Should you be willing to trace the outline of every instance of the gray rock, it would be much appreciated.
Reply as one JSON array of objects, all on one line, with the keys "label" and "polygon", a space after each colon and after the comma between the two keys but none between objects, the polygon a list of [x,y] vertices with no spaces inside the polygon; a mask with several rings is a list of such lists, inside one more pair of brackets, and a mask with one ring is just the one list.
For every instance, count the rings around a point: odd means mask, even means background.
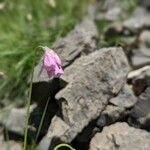
[{"label": "gray rock", "polygon": [[136,68],[142,67],[146,65],[149,65],[150,63],[150,31],[146,30],[145,30],[142,32],[141,33],[139,37],[139,44],[137,49],[133,50],[133,56],[131,57],[131,61],[132,65]]},{"label": "gray rock", "polygon": [[110,10],[111,8],[118,7],[119,6],[119,2],[116,0],[105,0],[105,2],[100,2],[103,3],[103,8],[101,9],[106,10]]},{"label": "gray rock", "polygon": [[104,111],[103,111],[98,119],[96,124],[98,128],[102,129],[104,126],[107,126],[115,122],[122,117],[124,112],[125,112],[125,108],[124,107],[120,107],[112,105],[107,105],[107,106]]},{"label": "gray rock", "polygon": [[110,9],[105,12],[97,14],[96,16],[96,20],[101,20],[105,19],[105,20],[113,22],[114,21],[118,21],[116,20],[122,19],[120,18],[124,15],[122,9],[118,7],[113,7],[115,8]]},{"label": "gray rock", "polygon": [[69,33],[66,37],[55,42],[53,48],[54,46],[54,48],[61,58],[62,62],[63,62],[63,66],[65,67],[69,65],[78,57],[82,55],[86,55],[96,50],[96,39],[98,35],[98,32],[95,24],[92,20],[88,19],[84,19],[80,24],[76,26],[74,30]]},{"label": "gray rock", "polygon": [[123,17],[123,10],[122,12],[121,8],[117,7],[114,8],[109,10],[105,15],[105,19],[109,21],[115,21],[120,19],[121,17],[122,15]]},{"label": "gray rock", "polygon": [[134,95],[132,91],[129,87],[130,86],[126,85],[124,87],[118,96],[111,99],[110,98],[110,103],[114,105],[119,107],[130,108],[136,103],[137,99]]},{"label": "gray rock", "polygon": [[0,146],[1,144],[0,150],[8,150],[6,149],[13,150],[22,150],[22,148],[21,144],[18,143],[12,140],[7,142],[3,141],[4,142],[0,141]]},{"label": "gray rock", "polygon": [[104,1],[99,1],[99,4],[96,4],[100,7],[97,7],[97,14],[95,15],[96,20],[102,20],[104,19],[110,22],[118,21],[122,21],[121,20],[126,18],[128,15],[128,11],[131,6],[131,4],[130,0],[123,1],[113,0],[106,0]]},{"label": "gray rock", "polygon": [[145,66],[139,69],[135,70],[134,70],[130,72],[129,73],[127,77],[129,80],[138,79],[138,78],[141,79],[142,78],[143,79],[147,77],[150,77],[150,66]]},{"label": "gray rock", "polygon": [[126,123],[117,123],[110,126],[104,128],[104,129],[101,133],[97,133],[93,138],[91,141],[90,146],[90,150],[127,150],[149,150],[150,144],[150,133],[140,129],[136,129],[132,127],[128,126],[128,124]]},{"label": "gray rock", "polygon": [[150,49],[149,49],[145,47],[141,47],[138,49],[133,50],[133,53],[131,59],[131,64],[135,70],[136,69],[143,67],[147,65],[150,65]]},{"label": "gray rock", "polygon": [[133,49],[133,53],[131,59],[131,65],[132,63],[133,67],[138,68],[142,67],[146,65],[150,64],[150,31],[148,30],[143,30],[145,31],[141,32],[139,36],[137,42],[138,42],[138,46],[136,43],[136,48]]},{"label": "gray rock", "polygon": [[146,46],[149,47],[150,47],[150,31],[149,30],[145,30],[142,32],[141,33],[139,37],[139,40],[141,44]]},{"label": "gray rock", "polygon": [[97,126],[101,128],[105,126],[113,123],[119,119],[121,119],[125,114],[128,108],[130,108],[134,106],[137,101],[137,99],[134,95],[132,90],[130,89],[128,85],[125,85],[120,92],[116,97],[110,99],[109,102],[111,104],[107,105],[107,106],[100,116],[97,122]]},{"label": "gray rock", "polygon": [[[122,48],[107,48],[105,49],[101,49],[87,56],[83,56],[73,63],[70,67],[66,68],[65,73],[61,78],[68,83],[66,87],[59,92],[56,96],[56,98],[60,104],[62,112],[62,116],[64,123],[66,127],[66,132],[63,128],[63,133],[60,137],[60,133],[55,132],[54,129],[47,133],[45,139],[49,138],[50,143],[54,136],[59,137],[61,141],[67,142],[71,142],[77,135],[77,134],[81,132],[85,126],[87,126],[90,121],[97,118],[107,105],[109,99],[119,92],[124,85],[126,80],[126,76],[129,70],[130,69],[126,58]],[[60,122],[56,121],[49,126],[50,130],[54,126]],[[43,139],[41,142],[42,143]]]},{"label": "gray rock", "polygon": [[22,148],[21,144],[14,141],[13,140],[5,141],[3,135],[0,135],[0,150],[8,150],[6,149],[13,150],[22,150]]},{"label": "gray rock", "polygon": [[[144,45],[140,45],[139,49],[141,52],[143,56],[150,58],[150,48]],[[149,60],[149,62],[150,62],[150,61]]]},{"label": "gray rock", "polygon": [[128,19],[125,21],[124,20],[123,26],[131,31],[136,33],[140,31],[141,29],[145,29],[150,27],[150,13],[145,10],[145,9],[141,7],[137,7],[132,17]]},{"label": "gray rock", "polygon": [[148,9],[150,9],[150,1],[148,0],[138,0],[139,7],[140,6],[142,6]]},{"label": "gray rock", "polygon": [[[63,67],[66,67],[73,63],[75,59],[76,59],[82,55],[86,55],[92,52],[96,49],[96,39],[98,35],[97,29],[95,24],[92,20],[88,19],[84,19],[80,24],[76,26],[74,30],[70,32],[67,36],[55,42],[53,48],[55,51],[60,57],[62,61]],[[43,69],[43,64],[42,59],[40,62],[35,68],[33,81],[34,83],[37,82],[48,81],[50,80],[47,74],[46,70]]]},{"label": "gray rock", "polygon": [[52,140],[55,138],[60,138],[64,136],[65,135],[65,131],[66,133],[68,129],[69,131],[70,126],[65,123],[62,119],[56,116],[52,119],[52,121],[50,127],[49,126],[48,134],[43,138],[38,147],[38,150],[48,150],[50,146],[51,150],[52,149],[56,146],[56,143],[52,143]]},{"label": "gray rock", "polygon": [[143,91],[144,93],[145,88],[149,86],[150,86],[150,66],[147,66],[143,67],[139,69],[132,71],[128,74],[128,81],[132,86],[133,90],[136,95],[140,95]]},{"label": "gray rock", "polygon": [[[25,125],[25,119],[26,113],[26,109],[24,108],[16,109],[18,108],[13,108],[8,115],[8,116],[5,117],[5,120],[3,120],[3,124],[7,130],[16,134],[22,136],[24,135]],[[35,105],[31,105],[30,108],[30,112],[34,109]]]},{"label": "gray rock", "polygon": [[131,125],[142,128],[146,129],[150,131],[150,87],[149,87],[145,90],[146,91],[142,93],[139,98],[138,101],[135,106],[131,109],[128,121]]}]

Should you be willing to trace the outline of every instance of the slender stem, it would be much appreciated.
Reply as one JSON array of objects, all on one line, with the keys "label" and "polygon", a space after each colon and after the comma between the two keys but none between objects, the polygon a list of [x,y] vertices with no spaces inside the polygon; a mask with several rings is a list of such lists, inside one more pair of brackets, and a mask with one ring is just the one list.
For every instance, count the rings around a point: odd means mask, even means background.
[{"label": "slender stem", "polygon": [[36,59],[36,49],[41,47],[43,46],[39,46],[34,49],[35,51],[35,56],[33,60],[33,64],[32,68],[31,79],[29,90],[29,96],[27,102],[27,107],[26,118],[25,129],[24,142],[24,146],[23,150],[26,150],[27,146],[27,142],[28,130],[28,126],[30,109],[31,98],[32,92],[32,86],[33,78],[34,70]]},{"label": "slender stem", "polygon": [[27,141],[28,131],[28,127],[29,117],[30,113],[29,115],[30,111],[30,105],[31,101],[32,87],[33,75],[34,71],[35,61],[33,63],[32,69],[31,80],[29,90],[29,97],[27,101],[27,108],[26,117],[25,130],[24,143],[24,148],[22,149],[26,150],[27,146]]},{"label": "slender stem", "polygon": [[38,126],[38,130],[35,141],[37,142],[38,137],[42,127],[45,116],[47,109],[50,98],[51,97],[49,97],[46,103],[43,114],[42,115],[42,116],[39,127]]},{"label": "slender stem", "polygon": [[53,150],[57,150],[62,147],[67,147],[71,149],[69,150],[76,150],[74,148],[67,144],[63,144],[65,143],[61,144],[60,144],[56,146]]},{"label": "slender stem", "polygon": [[7,143],[6,148],[7,150],[11,150],[10,149],[9,136],[8,131],[9,130],[5,129],[6,139]]}]

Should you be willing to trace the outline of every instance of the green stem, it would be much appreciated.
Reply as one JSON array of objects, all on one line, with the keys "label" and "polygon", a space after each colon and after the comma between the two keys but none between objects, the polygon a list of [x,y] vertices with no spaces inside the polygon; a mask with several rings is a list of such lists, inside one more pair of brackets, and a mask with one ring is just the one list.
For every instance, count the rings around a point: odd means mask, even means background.
[{"label": "green stem", "polygon": [[27,144],[28,130],[28,126],[30,109],[31,98],[32,90],[32,85],[34,70],[36,58],[36,50],[37,48],[41,48],[43,46],[39,46],[34,49],[35,51],[35,56],[33,60],[32,72],[31,76],[31,80],[29,90],[29,97],[27,102],[27,106],[26,119],[25,128],[24,143],[23,150],[26,150],[27,148]]},{"label": "green stem", "polygon": [[7,142],[6,145],[7,143],[6,148],[7,150],[11,150],[10,149],[9,136],[8,131],[9,130],[5,129],[6,139]]},{"label": "green stem", "polygon": [[31,80],[29,90],[29,97],[27,103],[27,108],[26,117],[25,130],[24,143],[24,148],[22,149],[26,150],[27,146],[27,141],[28,131],[28,127],[29,117],[30,113],[29,115],[30,111],[30,105],[31,101],[32,87],[33,75],[34,71],[35,61],[33,63],[32,69]]},{"label": "green stem", "polygon": [[46,107],[45,105],[44,111],[42,115],[42,116],[38,130],[36,137],[36,140],[35,141],[37,142],[38,137],[42,127],[45,116],[47,109],[50,98],[51,97],[49,97],[46,103]]},{"label": "green stem", "polygon": [[71,149],[69,150],[76,150],[74,148],[67,144],[60,144],[56,146],[53,150],[57,150],[62,147],[66,147]]}]

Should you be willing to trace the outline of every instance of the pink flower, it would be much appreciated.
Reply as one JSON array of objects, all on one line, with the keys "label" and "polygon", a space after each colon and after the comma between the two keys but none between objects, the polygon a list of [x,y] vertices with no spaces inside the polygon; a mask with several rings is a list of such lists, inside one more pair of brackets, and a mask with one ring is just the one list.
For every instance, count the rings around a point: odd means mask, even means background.
[{"label": "pink flower", "polygon": [[58,55],[52,50],[47,47],[43,47],[43,48],[45,51],[43,62],[43,65],[47,72],[49,76],[50,77],[54,76],[55,77],[60,77],[64,72],[62,68],[61,61]]}]

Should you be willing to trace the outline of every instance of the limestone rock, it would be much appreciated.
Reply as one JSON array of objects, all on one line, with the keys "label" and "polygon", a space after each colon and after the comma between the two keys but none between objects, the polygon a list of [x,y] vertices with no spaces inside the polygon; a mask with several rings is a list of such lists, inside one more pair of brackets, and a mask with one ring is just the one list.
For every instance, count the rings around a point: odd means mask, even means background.
[{"label": "limestone rock", "polygon": [[8,150],[6,149],[13,150],[22,150],[22,148],[21,144],[18,143],[12,140],[6,141],[4,139],[3,135],[0,135],[0,150]]},{"label": "limestone rock", "polygon": [[131,109],[129,117],[128,122],[134,126],[138,127],[143,128],[150,131],[150,108],[149,110],[150,106],[150,87],[147,87],[145,91],[141,94],[138,100],[138,101],[135,106]]},{"label": "limestone rock", "polygon": [[148,48],[144,46],[145,47],[141,46],[140,45],[139,49],[137,49],[133,50],[133,54],[131,58],[131,66],[132,64],[133,68],[138,69],[147,65],[150,65],[150,49],[148,49]]},{"label": "limestone rock", "polygon": [[139,40],[142,45],[147,45],[145,46],[150,47],[150,31],[149,30],[145,30],[142,32],[141,33],[139,37]]},{"label": "limestone rock", "polygon": [[137,102],[137,98],[135,97],[133,92],[129,87],[128,85],[125,85],[116,97],[112,98],[109,100],[109,104],[102,113],[97,121],[97,126],[101,128],[108,125],[113,123],[119,119],[122,119],[122,116],[123,118],[128,108],[132,108],[135,104]]},{"label": "limestone rock", "polygon": [[9,148],[9,150],[22,150],[21,144],[20,144],[16,142],[11,140],[12,141],[6,142],[2,141],[4,142],[2,144],[0,140],[0,146],[1,144],[0,150],[5,150]]},{"label": "limestone rock", "polygon": [[128,75],[128,81],[130,85],[131,83],[134,92],[136,95],[140,95],[149,85],[150,87],[150,66],[145,66],[141,68],[130,72]]},{"label": "limestone rock", "polygon": [[112,105],[107,105],[107,106],[104,111],[103,111],[98,119],[96,124],[98,128],[102,129],[104,126],[107,126],[115,122],[122,117],[123,113],[125,110],[125,108],[124,107],[120,107]]},{"label": "limestone rock", "polygon": [[150,64],[150,31],[148,30],[144,30],[144,31],[140,33],[138,40],[138,44],[136,49],[134,48],[132,52],[131,63],[134,68],[139,68]]},{"label": "limestone rock", "polygon": [[[23,136],[24,135],[25,123],[26,109],[24,108],[19,108],[21,109],[15,108],[13,108],[10,112],[8,116],[7,115],[3,121],[3,124],[4,126],[7,130],[20,136]],[[35,107],[35,105],[31,105],[30,108],[30,113]]]},{"label": "limestone rock", "polygon": [[132,91],[129,87],[130,86],[126,85],[124,87],[118,96],[111,99],[110,98],[110,103],[114,105],[119,107],[130,108],[136,103],[137,99],[134,95]]},{"label": "limestone rock", "polygon": [[137,7],[132,17],[126,20],[123,24],[123,26],[133,32],[138,32],[142,29],[146,29],[150,27],[150,16],[149,12],[148,12],[143,8],[141,7]]},{"label": "limestone rock", "polygon": [[123,1],[113,0],[106,0],[104,1],[99,1],[99,4],[96,4],[100,7],[97,7],[96,21],[97,20],[103,20],[103,19],[108,21],[111,22],[119,21],[126,18],[128,14],[128,8],[132,7],[129,5],[131,5],[130,0]]},{"label": "limestone rock", "polygon": [[91,141],[90,146],[90,150],[119,150],[117,149],[122,150],[149,150],[150,144],[150,133],[140,129],[136,129],[132,127],[128,126],[128,124],[126,123],[117,123],[110,126],[106,127],[105,127],[101,133],[97,133],[93,138]]},{"label": "limestone rock", "polygon": [[62,62],[63,62],[63,66],[66,67],[72,63],[75,59],[82,55],[86,55],[92,52],[96,49],[96,39],[98,35],[97,29],[96,26],[93,21],[89,19],[85,19],[85,20],[75,27],[75,29],[69,33],[66,37],[55,42],[53,48],[54,46],[54,48],[61,58]]},{"label": "limestone rock", "polygon": [[48,150],[50,146],[51,150],[52,149],[54,148],[56,143],[55,142],[53,146],[52,143],[53,145],[52,141],[50,145],[50,141],[54,140],[54,138],[59,138],[63,137],[63,136],[67,131],[70,127],[60,118],[56,116],[52,119],[52,121],[50,127],[48,131],[48,132],[47,136],[44,137],[41,142],[38,148],[38,150]]}]

